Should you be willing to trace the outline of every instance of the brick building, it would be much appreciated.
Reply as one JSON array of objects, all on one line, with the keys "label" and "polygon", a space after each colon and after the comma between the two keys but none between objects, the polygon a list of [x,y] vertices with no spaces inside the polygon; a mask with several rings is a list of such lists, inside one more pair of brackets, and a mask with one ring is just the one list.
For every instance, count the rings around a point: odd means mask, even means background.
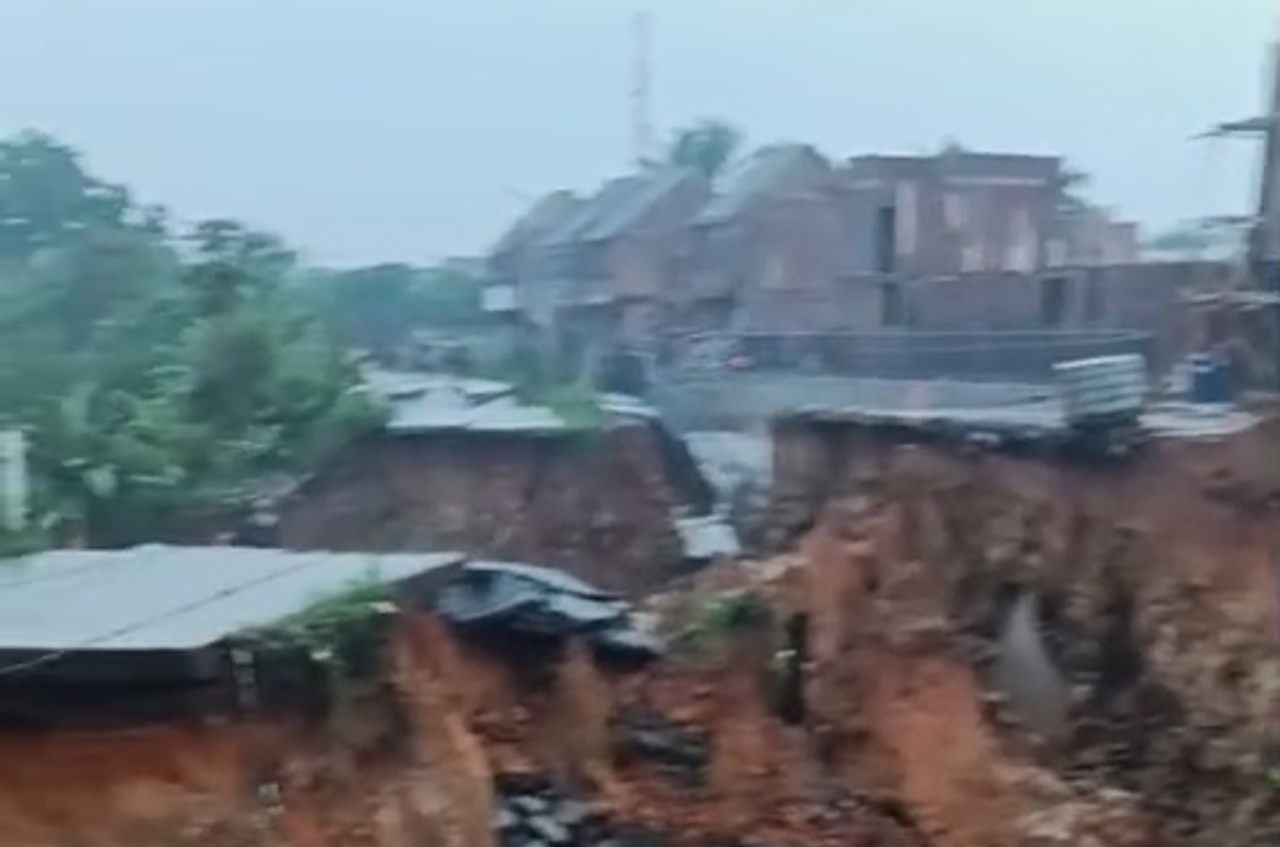
[{"label": "brick building", "polygon": [[826,286],[846,269],[848,239],[835,170],[827,159],[807,145],[782,145],[760,149],[726,175],[713,198],[691,221],[692,238],[683,284],[672,291],[673,310],[685,327],[717,327],[738,324],[756,302],[776,291],[797,294]]},{"label": "brick building", "polygon": [[1138,266],[1136,226],[1070,196],[1071,175],[1058,157],[973,152],[953,147],[931,156],[858,156],[836,165],[807,145],[787,144],[762,148],[730,170],[714,187],[690,171],[662,167],[612,180],[584,202],[562,192],[544,199],[500,241],[491,261],[494,278],[512,287],[504,302],[578,347],[607,344],[642,348],[666,337],[706,331],[757,332],[851,331],[874,328],[955,330],[1044,329],[1070,322],[1066,315],[1126,314],[1142,327],[1167,311],[1163,305],[1125,311],[1110,302],[1174,303],[1179,274]]}]

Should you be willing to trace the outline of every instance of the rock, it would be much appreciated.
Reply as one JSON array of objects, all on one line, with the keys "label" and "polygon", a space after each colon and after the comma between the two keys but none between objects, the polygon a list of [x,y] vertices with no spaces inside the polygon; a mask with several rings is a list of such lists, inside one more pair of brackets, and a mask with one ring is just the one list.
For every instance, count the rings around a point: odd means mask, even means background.
[{"label": "rock", "polygon": [[567,800],[559,804],[555,811],[556,819],[565,826],[572,828],[578,827],[590,817],[592,811],[588,805],[579,801]]},{"label": "rock", "polygon": [[572,834],[568,828],[552,817],[545,815],[536,815],[528,819],[526,823],[528,829],[540,839],[552,845],[564,845],[572,841]]},{"label": "rock", "polygon": [[510,806],[518,813],[527,817],[542,815],[548,812],[550,808],[550,803],[541,797],[529,795],[522,795],[512,798],[509,802]]}]

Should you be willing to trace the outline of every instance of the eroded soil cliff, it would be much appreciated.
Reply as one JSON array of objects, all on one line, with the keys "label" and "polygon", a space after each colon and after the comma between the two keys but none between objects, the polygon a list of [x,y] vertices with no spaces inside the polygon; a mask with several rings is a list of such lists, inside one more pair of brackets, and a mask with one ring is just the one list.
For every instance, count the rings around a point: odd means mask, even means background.
[{"label": "eroded soil cliff", "polygon": [[[672,657],[639,672],[601,666],[577,641],[551,649],[525,643],[463,641],[430,618],[405,627],[389,656],[391,692],[369,692],[323,728],[249,725],[159,729],[106,736],[1,737],[0,843],[28,845],[288,845],[294,847],[457,845],[936,845],[940,846],[1271,844],[1280,812],[1271,782],[1277,665],[1268,525],[1272,486],[1261,432],[1210,444],[1160,443],[1125,463],[1086,467],[1048,454],[1017,457],[950,444],[904,445],[901,438],[860,429],[800,426],[777,434],[775,522],[790,549],[768,560],[721,565],[650,599],[650,610],[675,643]],[[1013,609],[1028,609],[1058,685],[1009,686],[1003,650]]]}]

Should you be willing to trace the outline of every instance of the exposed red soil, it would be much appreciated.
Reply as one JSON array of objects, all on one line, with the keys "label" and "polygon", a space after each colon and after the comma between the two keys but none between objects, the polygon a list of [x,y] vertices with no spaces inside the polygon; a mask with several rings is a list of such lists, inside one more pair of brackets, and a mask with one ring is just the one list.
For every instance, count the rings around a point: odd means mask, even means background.
[{"label": "exposed red soil", "polygon": [[[767,561],[718,566],[651,600],[649,607],[670,631],[681,630],[716,598],[745,590],[769,615],[725,628],[712,645],[632,675],[598,668],[581,644],[570,644],[555,662],[458,640],[432,619],[416,619],[401,632],[389,657],[408,733],[396,728],[377,697],[351,704],[340,726],[162,728],[107,736],[0,737],[0,843],[29,847],[277,844],[292,847],[483,845],[496,843],[489,822],[496,774],[543,774],[620,823],[648,825],[673,845],[1067,845],[1262,844],[1276,829],[1280,808],[1265,776],[1280,678],[1270,567],[1272,473],[1258,432],[1213,444],[1162,444],[1126,467],[1086,469],[1040,457],[1012,458],[939,446],[911,448],[864,430],[798,427],[778,432],[776,521],[784,528],[806,526],[793,551]],[[1055,651],[1076,690],[1067,739],[1054,744],[1027,731],[993,693],[984,657],[999,625],[1001,592],[1020,584],[1053,599]],[[808,616],[809,652],[802,720],[789,725],[773,710],[768,685],[779,625],[795,613]],[[627,714],[653,714],[691,737],[705,738],[709,758],[693,780],[627,744]],[[1113,657],[1132,654],[1132,665],[1118,669]]]}]

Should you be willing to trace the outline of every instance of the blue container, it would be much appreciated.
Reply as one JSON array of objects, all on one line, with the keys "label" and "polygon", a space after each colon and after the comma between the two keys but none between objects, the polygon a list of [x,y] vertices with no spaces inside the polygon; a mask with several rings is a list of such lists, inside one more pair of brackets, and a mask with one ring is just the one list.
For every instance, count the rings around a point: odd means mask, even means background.
[{"label": "blue container", "polygon": [[1209,404],[1223,404],[1231,402],[1233,398],[1231,375],[1227,364],[1208,356],[1195,356],[1191,361],[1190,399],[1192,403]]}]

